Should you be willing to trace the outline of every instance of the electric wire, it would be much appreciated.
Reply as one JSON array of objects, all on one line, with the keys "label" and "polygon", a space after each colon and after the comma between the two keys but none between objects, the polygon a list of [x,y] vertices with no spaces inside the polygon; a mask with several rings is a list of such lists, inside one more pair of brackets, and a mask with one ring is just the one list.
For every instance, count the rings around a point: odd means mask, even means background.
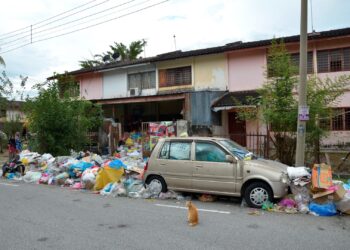
[{"label": "electric wire", "polygon": [[4,54],[18,49],[29,45],[35,43],[44,41],[59,37],[77,32],[83,30],[93,27],[112,21],[131,15],[142,11],[162,4],[169,1],[170,0],[163,0],[163,1],[150,5],[147,6],[125,14],[103,21],[97,23],[81,28],[71,31],[57,35],[51,37],[45,38],[31,42],[31,43],[24,44],[20,46],[1,52],[1,54]]},{"label": "electric wire", "polygon": [[[65,11],[56,15],[46,19],[38,22],[32,25],[37,25],[41,23],[45,22],[59,16],[70,12],[74,10],[85,6],[93,2],[97,1],[98,0],[94,0],[90,1],[84,4],[78,6],[74,8],[67,11]],[[26,26],[26,27],[21,28],[13,31],[2,34],[0,34],[0,39],[4,39],[6,38],[1,38],[2,36],[6,36],[6,35],[14,33],[18,31],[24,30],[25,29],[30,28],[30,26]]]},{"label": "electric wire", "polygon": [[[28,33],[29,31],[29,34],[22,36],[13,40],[8,41],[0,44],[0,46],[3,45],[4,45],[20,40],[27,37],[27,36],[31,37],[33,32],[34,31],[38,29],[62,20],[87,10],[105,3],[111,0],[106,0],[102,2],[84,9],[80,11],[73,13],[61,18],[50,22],[40,26],[39,27],[35,27],[35,25],[33,29],[33,25],[29,26],[31,28],[27,31],[22,33]],[[39,31],[35,33],[39,33],[45,31],[44,29],[43,31]],[[2,40],[10,38],[9,37],[5,38],[0,39]],[[51,29],[52,28],[49,28],[45,30]],[[16,35],[17,36],[21,34]],[[11,36],[14,37],[16,36]],[[54,26],[53,28],[55,28]]]}]

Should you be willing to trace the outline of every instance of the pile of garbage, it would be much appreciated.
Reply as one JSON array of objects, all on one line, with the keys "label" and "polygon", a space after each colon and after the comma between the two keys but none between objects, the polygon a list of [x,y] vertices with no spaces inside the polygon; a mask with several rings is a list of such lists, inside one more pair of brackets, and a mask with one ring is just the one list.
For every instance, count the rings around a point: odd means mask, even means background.
[{"label": "pile of garbage", "polygon": [[291,181],[290,186],[292,194],[281,200],[277,205],[270,202],[265,202],[262,207],[263,210],[278,212],[312,214],[318,216],[331,216],[336,215],[339,213],[350,214],[350,179],[345,183],[341,181],[332,181],[332,173],[331,166],[324,164],[315,164],[311,170],[304,167],[289,167],[287,170],[290,181]]},{"label": "pile of garbage", "polygon": [[166,193],[161,193],[161,185],[156,183],[145,186],[142,180],[144,169],[147,159],[142,157],[142,148],[140,144],[129,140],[124,145],[120,146],[112,157],[102,156],[88,152],[82,152],[78,153],[72,151],[70,156],[62,156],[54,157],[48,153],[41,155],[35,152],[31,152],[27,150],[21,152],[19,156],[19,162],[25,166],[25,175],[21,176],[20,172],[11,173],[7,173],[6,178],[31,183],[51,185],[57,185],[77,190],[90,190],[105,196],[114,196],[112,197],[123,196],[133,198],[147,198],[176,199],[180,200],[184,198],[175,192],[169,191]]}]

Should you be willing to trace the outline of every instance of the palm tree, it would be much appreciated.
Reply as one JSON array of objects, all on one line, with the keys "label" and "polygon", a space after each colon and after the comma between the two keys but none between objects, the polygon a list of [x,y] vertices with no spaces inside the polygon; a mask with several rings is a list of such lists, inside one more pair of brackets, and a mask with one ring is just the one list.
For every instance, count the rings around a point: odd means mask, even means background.
[{"label": "palm tree", "polygon": [[128,47],[122,43],[119,43],[115,42],[114,45],[110,45],[110,50],[101,54],[94,55],[94,59],[92,60],[87,60],[79,61],[81,67],[84,68],[90,68],[94,67],[108,63],[111,63],[119,61],[129,61],[137,59],[139,56],[144,50],[144,46],[145,46],[147,42],[144,39],[131,42]]},{"label": "palm tree", "polygon": [[110,47],[112,51],[119,53],[120,57],[121,57],[121,61],[129,60],[133,60],[137,59],[140,54],[144,51],[144,46],[145,46],[147,42],[143,39],[142,40],[134,41],[130,43],[129,47],[128,47],[122,43],[116,43],[115,41],[115,45]]},{"label": "palm tree", "polygon": [[1,65],[5,66],[5,62],[3,58],[0,56],[0,65]]}]

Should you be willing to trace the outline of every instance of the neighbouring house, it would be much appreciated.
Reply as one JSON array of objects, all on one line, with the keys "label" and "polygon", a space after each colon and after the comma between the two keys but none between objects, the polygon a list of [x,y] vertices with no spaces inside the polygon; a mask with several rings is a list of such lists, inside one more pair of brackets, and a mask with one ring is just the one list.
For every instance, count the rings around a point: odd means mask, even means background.
[{"label": "neighbouring house", "polygon": [[105,117],[112,118],[116,121],[122,123],[124,131],[131,131],[140,129],[140,122],[171,121],[181,119],[188,120],[194,132],[203,133],[211,133],[214,129],[218,130],[221,126],[221,114],[211,110],[212,101],[227,91],[228,82],[227,63],[225,54],[208,54],[206,49],[186,52],[177,51],[148,58],[140,59],[130,62],[119,62],[90,69],[85,69],[69,72],[69,74],[74,75],[80,86],[80,97],[101,104],[104,111]]},{"label": "neighbouring house", "polygon": [[25,119],[25,115],[22,109],[24,102],[20,101],[8,101],[6,105],[4,105],[0,111],[0,129],[2,128],[4,123],[10,121],[20,121],[20,122],[24,123]]},{"label": "neighbouring house", "polygon": [[[194,133],[229,136],[243,145],[249,147],[250,139],[245,135],[250,134],[258,135],[253,141],[260,140],[265,143],[266,138],[257,134],[267,134],[267,126],[260,121],[242,121],[237,118],[237,104],[233,99],[239,99],[242,106],[250,105],[246,102],[247,96],[257,96],[257,91],[266,81],[265,71],[267,63],[267,52],[272,39],[249,42],[236,42],[216,47],[186,51],[176,51],[142,59],[112,63],[92,68],[73,71],[68,73],[74,75],[79,84],[80,90],[80,97],[102,104],[105,116],[122,123],[124,131],[128,131],[138,128],[141,122],[166,121],[170,120],[185,119],[191,124],[191,128]],[[350,28],[319,32],[313,32],[308,35],[308,73],[322,78],[327,76],[332,77],[350,73]],[[341,111],[338,115],[332,118],[329,123],[331,130],[330,136],[324,140],[324,144],[335,144],[341,142],[350,142],[350,90],[345,89],[340,101],[334,108]],[[299,36],[282,37],[296,64],[299,59]]]},{"label": "neighbouring house", "polygon": [[[270,40],[242,43],[237,44],[236,48],[228,52],[228,77],[230,96],[242,99],[247,96],[254,95],[255,90],[259,89],[266,81],[267,52],[272,40]],[[345,74],[350,75],[350,28],[320,32],[315,32],[308,34],[308,51],[307,72],[321,78],[329,77],[332,78]],[[344,94],[333,108],[339,111],[336,116],[328,120],[331,131],[330,135],[323,141],[323,144],[334,144],[350,142],[350,89],[344,89]],[[258,121],[241,121],[237,119],[235,103],[226,95],[212,105],[214,110],[222,110],[224,120],[227,125],[226,130],[229,134],[244,133],[261,133],[266,134],[266,125]],[[299,36],[282,37],[287,49],[291,54],[292,59],[299,65]],[[246,138],[246,141],[241,143],[245,146],[248,142],[250,138]]]}]

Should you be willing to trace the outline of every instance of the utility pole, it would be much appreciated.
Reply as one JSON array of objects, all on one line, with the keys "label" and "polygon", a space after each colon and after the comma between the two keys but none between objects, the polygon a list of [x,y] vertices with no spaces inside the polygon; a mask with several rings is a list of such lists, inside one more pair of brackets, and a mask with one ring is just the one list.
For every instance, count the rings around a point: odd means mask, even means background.
[{"label": "utility pole", "polygon": [[299,81],[298,96],[299,100],[298,107],[298,114],[297,137],[296,154],[296,158],[295,167],[304,166],[305,160],[305,142],[306,126],[306,122],[308,119],[308,110],[306,96],[307,67],[307,6],[308,0],[301,0],[301,7],[300,40],[300,53],[299,76]]}]

